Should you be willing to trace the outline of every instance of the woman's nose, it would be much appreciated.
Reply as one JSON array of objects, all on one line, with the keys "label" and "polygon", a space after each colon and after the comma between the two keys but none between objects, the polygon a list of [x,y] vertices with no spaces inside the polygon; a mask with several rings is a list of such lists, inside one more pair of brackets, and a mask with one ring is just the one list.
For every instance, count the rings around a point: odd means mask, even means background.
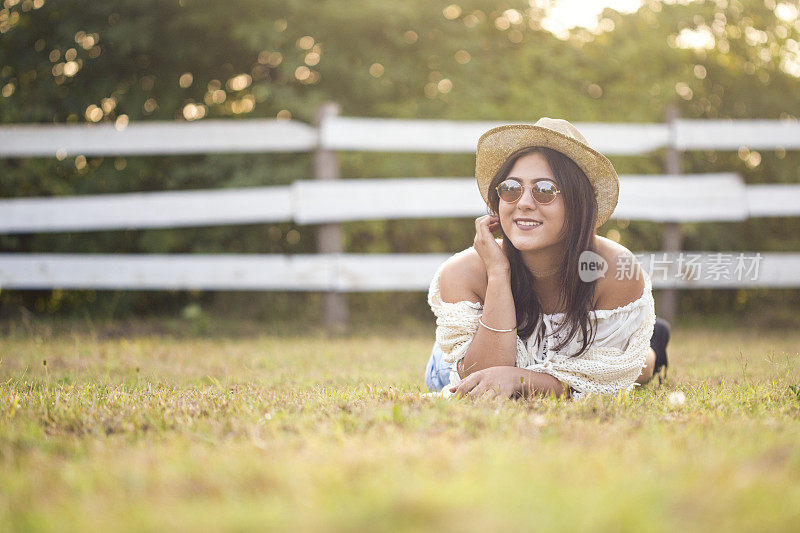
[{"label": "woman's nose", "polygon": [[522,196],[517,203],[518,207],[522,207],[530,209],[534,209],[538,208],[530,190],[526,188]]}]

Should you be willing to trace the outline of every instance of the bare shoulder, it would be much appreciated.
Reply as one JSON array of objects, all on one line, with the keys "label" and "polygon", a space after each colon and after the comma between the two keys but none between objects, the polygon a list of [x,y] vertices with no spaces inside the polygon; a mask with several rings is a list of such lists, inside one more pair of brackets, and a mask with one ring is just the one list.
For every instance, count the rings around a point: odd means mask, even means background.
[{"label": "bare shoulder", "polygon": [[452,303],[466,300],[477,303],[482,303],[485,296],[488,279],[485,267],[482,259],[474,249],[471,248],[452,257],[443,265],[439,279],[440,296],[443,301]]},{"label": "bare shoulder", "polygon": [[632,302],[638,299],[642,296],[645,287],[645,283],[641,268],[632,252],[622,245],[605,237],[595,236],[595,243],[598,254],[602,256],[608,266],[605,276],[598,279],[595,294],[596,300],[595,309],[614,309]]}]

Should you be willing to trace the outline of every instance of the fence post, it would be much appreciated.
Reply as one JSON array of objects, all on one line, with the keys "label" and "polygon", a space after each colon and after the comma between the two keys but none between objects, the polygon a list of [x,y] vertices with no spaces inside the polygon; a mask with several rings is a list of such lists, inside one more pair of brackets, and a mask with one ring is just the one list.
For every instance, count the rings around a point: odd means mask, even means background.
[{"label": "fence post", "polygon": [[[666,109],[664,119],[670,130],[669,141],[665,153],[665,173],[677,175],[682,173],[681,164],[681,152],[675,148],[674,122],[679,116],[678,106],[672,102]],[[678,289],[668,288],[661,291],[657,307],[658,315],[670,322],[674,323],[678,313],[679,295]],[[679,222],[664,222],[662,230],[662,249],[667,252],[680,252],[682,248],[682,234]],[[668,272],[672,273],[674,265],[670,265]]]},{"label": "fence post", "polygon": [[[345,296],[342,292],[326,292],[323,297],[323,319],[325,327],[332,331],[341,331],[346,327],[349,313]],[[326,150],[318,143],[314,153],[314,178],[320,180],[332,180],[339,179],[340,172],[337,154],[333,151]],[[342,243],[341,228],[339,224],[320,224],[317,229],[317,252],[323,254],[342,254]],[[317,129],[318,135],[324,121],[328,118],[338,116],[340,112],[340,105],[334,102],[326,102],[321,104],[315,109],[314,118],[314,125]]]}]

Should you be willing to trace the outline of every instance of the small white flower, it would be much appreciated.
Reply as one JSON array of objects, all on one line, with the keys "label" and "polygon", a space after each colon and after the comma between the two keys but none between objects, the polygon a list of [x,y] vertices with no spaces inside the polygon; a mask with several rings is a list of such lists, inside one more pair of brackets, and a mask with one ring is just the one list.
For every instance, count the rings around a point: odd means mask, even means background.
[{"label": "small white flower", "polygon": [[540,414],[537,414],[532,417],[531,421],[534,426],[539,428],[543,427],[547,425],[547,421],[546,417]]},{"label": "small white flower", "polygon": [[682,391],[672,391],[668,396],[668,403],[672,408],[678,407],[684,404],[686,400],[686,394]]}]

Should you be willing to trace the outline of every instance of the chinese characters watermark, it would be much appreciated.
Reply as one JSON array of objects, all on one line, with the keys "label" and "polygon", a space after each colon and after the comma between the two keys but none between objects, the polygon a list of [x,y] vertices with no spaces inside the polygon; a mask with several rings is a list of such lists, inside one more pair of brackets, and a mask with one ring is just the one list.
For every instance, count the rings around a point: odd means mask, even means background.
[{"label": "chinese characters watermark", "polygon": [[619,256],[612,266],[601,256],[591,251],[584,251],[579,258],[579,278],[587,283],[612,274],[616,280],[637,278],[643,270],[653,279],[666,280],[672,278],[691,282],[704,280],[715,281],[753,281],[758,280],[761,264],[764,257],[759,253],[724,253],[718,252],[705,254],[693,252],[682,252],[670,255],[665,252]]}]

